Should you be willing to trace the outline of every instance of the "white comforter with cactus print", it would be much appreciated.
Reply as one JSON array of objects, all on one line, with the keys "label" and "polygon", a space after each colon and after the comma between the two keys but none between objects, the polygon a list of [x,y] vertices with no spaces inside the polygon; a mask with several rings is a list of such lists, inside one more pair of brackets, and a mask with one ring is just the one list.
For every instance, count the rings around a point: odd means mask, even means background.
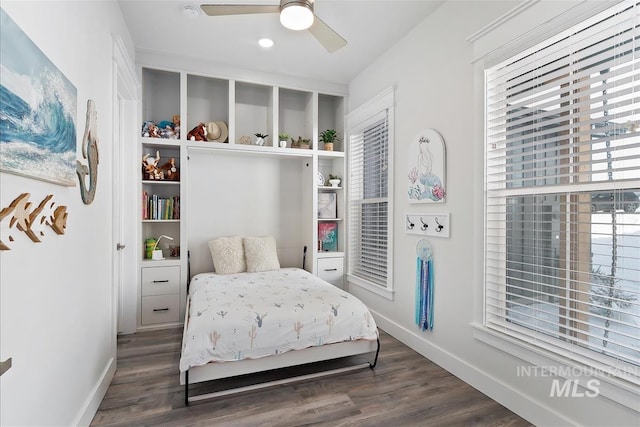
[{"label": "white comforter with cactus print", "polygon": [[325,344],[361,339],[376,340],[378,335],[376,324],[367,307],[354,296],[301,269],[295,268],[284,268],[276,271],[222,275],[211,273],[199,274],[192,279],[190,286],[189,321],[184,335],[180,367],[182,371],[214,361],[232,361],[250,358],[258,358]]}]

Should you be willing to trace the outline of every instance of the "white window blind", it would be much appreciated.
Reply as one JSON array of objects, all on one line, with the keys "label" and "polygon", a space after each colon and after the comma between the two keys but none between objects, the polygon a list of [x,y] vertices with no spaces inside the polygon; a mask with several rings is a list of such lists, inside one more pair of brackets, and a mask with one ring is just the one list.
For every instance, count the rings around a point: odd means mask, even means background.
[{"label": "white window blind", "polygon": [[389,163],[389,112],[387,108],[368,116],[357,124],[350,124],[348,131],[349,145],[349,246],[348,267],[350,279],[389,289],[389,250],[390,242],[389,229],[390,223],[389,182],[390,178]]},{"label": "white window blind", "polygon": [[485,71],[486,157],[485,326],[580,363],[608,370],[611,374],[640,384],[640,252],[640,38],[638,6],[635,2],[628,1]]}]

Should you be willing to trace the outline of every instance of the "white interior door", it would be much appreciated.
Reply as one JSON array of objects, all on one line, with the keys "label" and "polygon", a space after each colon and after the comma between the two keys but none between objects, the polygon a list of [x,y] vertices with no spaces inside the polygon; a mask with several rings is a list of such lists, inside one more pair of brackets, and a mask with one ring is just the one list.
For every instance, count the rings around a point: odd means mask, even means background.
[{"label": "white interior door", "polygon": [[114,252],[113,263],[113,278],[114,311],[114,338],[117,333],[127,334],[135,332],[137,325],[137,289],[138,279],[136,257],[136,216],[137,188],[132,183],[137,182],[134,172],[137,164],[137,112],[138,83],[134,72],[134,68],[120,40],[116,40],[114,50],[114,78],[115,94],[114,98],[113,159],[113,248]]}]

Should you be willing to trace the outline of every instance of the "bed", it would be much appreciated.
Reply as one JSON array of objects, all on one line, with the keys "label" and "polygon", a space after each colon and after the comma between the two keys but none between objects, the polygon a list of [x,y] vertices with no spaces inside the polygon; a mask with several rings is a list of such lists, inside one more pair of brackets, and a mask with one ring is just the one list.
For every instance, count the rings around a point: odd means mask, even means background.
[{"label": "bed", "polygon": [[[210,244],[216,273],[198,273],[190,280],[180,362],[180,379],[185,388],[185,405],[200,400],[297,381],[369,367],[375,368],[380,347],[376,324],[367,307],[357,298],[300,268],[280,268],[277,258],[257,267],[252,263],[251,246],[245,237],[239,246],[237,239],[232,244],[245,255],[246,265],[237,265],[227,268],[222,265],[221,257],[229,258],[229,242],[222,253],[214,251]],[[373,361],[253,385],[190,396],[189,384],[222,379],[293,366],[370,353]],[[265,240],[258,240],[262,246],[259,259],[264,260]],[[275,242],[268,238],[266,246],[275,246]],[[240,258],[238,253],[230,258]]]}]

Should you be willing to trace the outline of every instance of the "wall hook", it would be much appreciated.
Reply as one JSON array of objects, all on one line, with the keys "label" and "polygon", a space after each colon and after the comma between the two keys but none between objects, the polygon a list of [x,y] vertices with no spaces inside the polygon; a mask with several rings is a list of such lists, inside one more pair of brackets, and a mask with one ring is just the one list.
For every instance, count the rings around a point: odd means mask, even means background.
[{"label": "wall hook", "polygon": [[405,214],[405,227],[404,232],[408,234],[426,236],[436,236],[439,238],[449,238],[451,229],[450,214],[448,213],[441,213],[409,212]]},{"label": "wall hook", "polygon": [[413,230],[413,229],[415,225],[410,219],[407,215],[407,219],[406,217],[408,223],[407,226],[409,230]]}]

